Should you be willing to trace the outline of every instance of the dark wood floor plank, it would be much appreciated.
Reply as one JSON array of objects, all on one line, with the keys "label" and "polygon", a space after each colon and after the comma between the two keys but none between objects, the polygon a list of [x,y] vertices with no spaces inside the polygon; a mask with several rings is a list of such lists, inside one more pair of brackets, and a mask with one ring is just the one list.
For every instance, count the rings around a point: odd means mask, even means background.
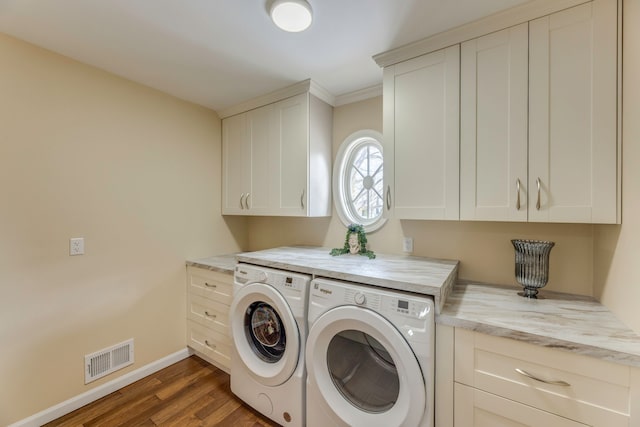
[{"label": "dark wood floor plank", "polygon": [[247,406],[230,391],[229,375],[196,356],[192,356],[153,374],[45,425],[47,427],[185,427],[218,426],[275,427],[279,426]]},{"label": "dark wood floor plank", "polygon": [[207,401],[211,399],[209,394],[216,383],[214,376],[211,372],[209,375],[200,378],[198,382],[190,384],[179,392],[174,394],[171,398],[163,402],[162,408],[151,415],[152,421],[158,425],[162,425],[170,419],[186,412],[192,412],[192,405],[199,402],[204,399]]},{"label": "dark wood floor plank", "polygon": [[90,420],[108,411],[125,399],[123,395],[118,390],[93,402],[83,407],[79,410],[70,413],[52,422],[43,425],[43,427],[70,427],[81,426],[85,422]]},{"label": "dark wood floor plank", "polygon": [[204,419],[202,421],[204,426],[217,426],[224,425],[224,419],[241,406],[243,405],[239,400],[230,398],[221,406]]},{"label": "dark wood floor plank", "polygon": [[133,400],[93,419],[83,424],[84,427],[105,427],[120,426],[128,422],[131,417],[138,413],[143,412],[152,407],[156,407],[160,401],[154,394],[140,399]]}]

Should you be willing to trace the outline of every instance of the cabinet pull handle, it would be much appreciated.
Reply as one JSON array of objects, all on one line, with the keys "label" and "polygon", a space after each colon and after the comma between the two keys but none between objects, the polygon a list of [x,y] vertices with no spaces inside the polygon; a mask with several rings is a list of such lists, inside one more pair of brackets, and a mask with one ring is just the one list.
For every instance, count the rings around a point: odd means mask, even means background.
[{"label": "cabinet pull handle", "polygon": [[209,288],[215,288],[218,286],[215,284],[211,284],[207,282],[205,282],[205,286]]},{"label": "cabinet pull handle", "polygon": [[208,317],[215,319],[217,316],[214,314],[212,314],[207,311],[205,311],[204,314]]},{"label": "cabinet pull handle", "polygon": [[541,186],[540,179],[539,176],[536,180],[537,189],[537,193],[536,210],[540,210],[541,203],[540,202],[540,198]]},{"label": "cabinet pull handle", "polygon": [[211,348],[214,349],[216,348],[215,344],[211,344],[208,340],[205,340],[205,344],[206,346]]},{"label": "cabinet pull handle", "polygon": [[251,193],[247,193],[245,199],[245,205],[247,210],[251,209],[250,208],[248,201]]},{"label": "cabinet pull handle", "polygon": [[520,374],[525,376],[536,381],[541,382],[547,384],[568,387],[570,386],[570,384],[564,381],[558,380],[547,380],[539,378],[521,369],[515,367],[515,371]]},{"label": "cabinet pull handle", "polygon": [[304,203],[305,189],[303,189],[301,195],[300,200],[301,208],[304,209],[305,207]]},{"label": "cabinet pull handle", "polygon": [[390,189],[390,185],[388,185],[387,190],[386,198],[386,202],[387,210],[390,210],[391,208],[391,200]]},{"label": "cabinet pull handle", "polygon": [[519,178],[517,178],[516,183],[517,198],[516,199],[516,210],[518,210],[519,211],[521,206],[520,199],[520,182]]},{"label": "cabinet pull handle", "polygon": [[240,207],[241,209],[245,209],[244,207],[243,200],[245,196],[245,193],[242,193],[240,197]]}]

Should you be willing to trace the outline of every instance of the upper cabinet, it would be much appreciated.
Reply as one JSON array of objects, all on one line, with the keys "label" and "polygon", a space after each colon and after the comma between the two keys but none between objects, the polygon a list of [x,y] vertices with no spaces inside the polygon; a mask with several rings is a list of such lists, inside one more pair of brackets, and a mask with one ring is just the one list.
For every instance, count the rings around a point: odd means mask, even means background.
[{"label": "upper cabinet", "polygon": [[617,6],[615,1],[605,0],[595,1],[535,20],[530,23],[529,132],[529,220],[547,222],[617,223],[617,180]]},{"label": "upper cabinet", "polygon": [[527,221],[527,183],[528,81],[528,24],[520,25],[463,43],[461,49],[461,95],[460,220],[484,220]]},{"label": "upper cabinet", "polygon": [[222,119],[223,170],[222,213],[230,215],[310,216],[331,216],[331,155],[332,107],[311,93],[306,91],[301,93],[227,117]]},{"label": "upper cabinet", "polygon": [[455,45],[384,69],[383,97],[384,125],[385,214],[403,219],[458,219],[459,215],[459,75],[460,54],[459,46]]},{"label": "upper cabinet", "polygon": [[[388,215],[401,219],[446,219],[541,222],[620,223],[620,180],[618,124],[618,4],[617,0],[567,1],[560,5],[548,0],[537,0],[503,13],[376,57],[377,62],[384,66],[384,113],[386,197]],[[453,46],[416,56],[418,50],[445,44]],[[457,58],[458,46],[460,42],[460,70],[452,58]]]}]

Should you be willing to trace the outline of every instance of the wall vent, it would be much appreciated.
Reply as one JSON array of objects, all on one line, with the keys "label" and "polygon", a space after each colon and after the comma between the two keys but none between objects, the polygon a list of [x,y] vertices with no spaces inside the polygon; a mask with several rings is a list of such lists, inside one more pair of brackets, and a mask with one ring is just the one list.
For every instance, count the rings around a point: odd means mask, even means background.
[{"label": "wall vent", "polygon": [[126,341],[85,356],[85,384],[89,383],[134,363],[134,343],[132,338]]}]

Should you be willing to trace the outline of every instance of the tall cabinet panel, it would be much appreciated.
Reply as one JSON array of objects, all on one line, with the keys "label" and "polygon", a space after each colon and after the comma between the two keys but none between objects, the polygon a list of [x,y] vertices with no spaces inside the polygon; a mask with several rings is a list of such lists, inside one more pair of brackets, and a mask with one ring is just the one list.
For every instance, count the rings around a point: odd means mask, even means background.
[{"label": "tall cabinet panel", "polygon": [[245,207],[253,214],[267,213],[272,195],[269,180],[270,173],[269,158],[273,149],[269,136],[273,125],[272,121],[273,109],[270,105],[262,108],[257,109],[247,112],[248,137],[250,142],[251,151],[250,158],[251,171],[250,182],[251,184],[250,193],[245,196]]},{"label": "tall cabinet panel", "polygon": [[274,104],[274,109],[276,124],[274,128],[276,133],[275,138],[275,147],[278,154],[277,163],[279,167],[274,170],[277,180],[276,201],[278,210],[283,214],[300,215],[304,209],[304,200],[307,184],[307,170],[308,144],[300,141],[307,141],[308,119],[309,115],[307,97],[306,93]]},{"label": "tall cabinet panel", "polygon": [[222,210],[223,214],[244,214],[246,211],[245,199],[250,191],[251,162],[247,160],[251,158],[251,152],[250,141],[247,134],[247,114],[240,114],[222,120],[222,149],[223,155],[222,168],[223,172],[222,203]]},{"label": "tall cabinet panel", "polygon": [[617,75],[617,6],[615,1],[596,0],[530,22],[530,34],[529,203],[529,221],[615,223],[617,219],[617,141],[616,137]]},{"label": "tall cabinet panel", "polygon": [[528,26],[526,23],[463,43],[461,47],[461,119],[460,220],[484,220],[527,221],[527,190],[528,56]]},{"label": "tall cabinet panel", "polygon": [[386,205],[386,214],[401,219],[459,219],[459,81],[460,51],[459,44],[451,47],[385,68],[384,73],[384,138]]}]

